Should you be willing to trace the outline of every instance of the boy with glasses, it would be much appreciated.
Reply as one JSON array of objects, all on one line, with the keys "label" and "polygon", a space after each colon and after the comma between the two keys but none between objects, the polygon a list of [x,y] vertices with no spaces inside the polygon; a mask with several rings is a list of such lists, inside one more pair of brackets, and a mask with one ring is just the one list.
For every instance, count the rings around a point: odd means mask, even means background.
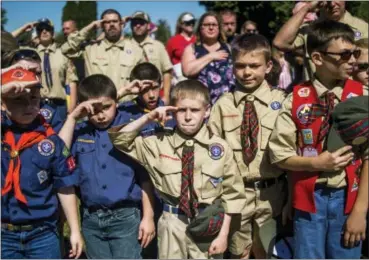
[{"label": "boy with glasses", "polygon": [[[337,150],[330,150],[326,148],[327,135],[330,127],[333,108],[340,102],[355,96],[368,95],[368,91],[358,82],[349,79],[353,71],[360,52],[355,45],[355,37],[354,32],[348,25],[330,20],[318,22],[313,22],[307,38],[307,45],[309,56],[316,67],[315,80],[306,82],[293,87],[293,91],[284,101],[269,142],[271,162],[286,170],[290,171],[288,178],[291,191],[289,202],[295,210],[294,219],[295,258],[360,258],[361,242],[365,237],[366,217],[368,206],[368,184],[364,181],[359,185],[360,178],[367,176],[367,167],[361,168],[362,161],[367,159],[356,154],[352,146],[347,145]],[[356,140],[353,145],[358,144],[360,140]]]},{"label": "boy with glasses", "polygon": [[361,52],[361,54],[357,59],[357,63],[356,63],[353,75],[353,79],[360,82],[367,87],[368,87],[369,75],[369,64],[368,59],[369,61],[368,52],[368,44],[369,46],[368,38],[363,38],[356,42],[356,46],[358,47]]}]

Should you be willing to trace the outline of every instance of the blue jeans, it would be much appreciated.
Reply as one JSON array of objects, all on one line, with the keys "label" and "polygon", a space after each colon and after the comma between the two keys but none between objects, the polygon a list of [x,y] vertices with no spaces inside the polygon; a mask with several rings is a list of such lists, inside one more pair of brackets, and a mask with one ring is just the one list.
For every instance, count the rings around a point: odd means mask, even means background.
[{"label": "blue jeans", "polygon": [[41,226],[29,231],[10,231],[6,229],[2,228],[1,233],[1,257],[4,259],[60,259],[61,257],[60,249],[59,244],[59,236],[56,230],[50,227],[46,226]]},{"label": "blue jeans", "polygon": [[328,259],[338,258],[343,259],[359,259],[361,254],[361,242],[359,246],[352,248],[345,248],[343,245],[343,229],[348,215],[344,214],[345,200],[345,188],[336,189],[327,187],[323,185],[316,185],[314,194],[317,213],[310,213],[299,210],[295,210],[294,223],[294,235],[295,243],[294,258],[299,259],[303,258]]},{"label": "blue jeans", "polygon": [[134,259],[141,259],[141,247],[138,239],[140,219],[140,210],[135,207],[128,207],[114,210],[99,210],[93,213],[89,213],[88,209],[83,209],[82,230],[85,239],[86,247],[86,253],[88,258],[99,259],[127,258]]}]

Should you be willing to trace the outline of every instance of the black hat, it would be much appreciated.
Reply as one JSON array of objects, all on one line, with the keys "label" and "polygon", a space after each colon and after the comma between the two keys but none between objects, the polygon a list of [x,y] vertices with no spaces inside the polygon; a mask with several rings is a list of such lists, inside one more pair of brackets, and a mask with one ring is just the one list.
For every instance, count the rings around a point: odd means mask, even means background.
[{"label": "black hat", "polygon": [[54,32],[54,26],[52,22],[47,18],[42,18],[40,19],[39,19],[37,24],[36,27],[36,31],[40,32],[44,29],[50,30],[50,31]]}]

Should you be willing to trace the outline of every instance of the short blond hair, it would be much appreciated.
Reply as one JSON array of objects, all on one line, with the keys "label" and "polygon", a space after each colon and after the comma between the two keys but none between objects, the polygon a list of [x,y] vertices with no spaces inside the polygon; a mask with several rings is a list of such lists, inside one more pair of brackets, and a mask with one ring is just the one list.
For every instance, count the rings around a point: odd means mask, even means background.
[{"label": "short blond hair", "polygon": [[178,101],[185,98],[192,99],[202,98],[203,100],[204,106],[206,106],[210,104],[210,96],[208,88],[202,83],[200,81],[192,79],[188,79],[180,82],[176,85],[173,88],[170,95],[170,104],[174,106],[175,106]]}]

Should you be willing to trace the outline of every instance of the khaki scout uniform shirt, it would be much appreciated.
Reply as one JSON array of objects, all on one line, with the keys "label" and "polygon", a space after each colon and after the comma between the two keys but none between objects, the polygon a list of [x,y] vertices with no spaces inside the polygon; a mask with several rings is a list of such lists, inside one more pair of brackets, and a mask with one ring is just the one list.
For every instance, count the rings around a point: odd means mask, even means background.
[{"label": "khaki scout uniform shirt", "polygon": [[[294,46],[297,48],[303,46],[305,51],[305,59],[304,74],[305,80],[313,79],[313,74],[315,73],[316,69],[309,56],[307,50],[307,30],[303,28],[310,25],[304,23],[300,28],[300,32],[297,36],[294,42]],[[355,34],[355,40],[358,40],[362,38],[368,38],[368,29],[369,31],[368,23],[358,18],[353,16],[347,11],[345,11],[345,14],[339,22],[349,25]]]},{"label": "khaki scout uniform shirt", "polygon": [[131,39],[132,43],[143,51],[142,56],[136,58],[141,58],[140,62],[149,62],[155,65],[159,70],[161,74],[162,74],[172,69],[173,67],[172,62],[171,64],[170,58],[166,50],[164,45],[159,41],[155,40],[148,36],[143,42],[139,43],[133,38]]},{"label": "khaki scout uniform shirt", "polygon": [[[65,100],[66,98],[65,85],[69,84],[72,82],[79,81],[76,73],[76,69],[72,61],[62,54],[61,48],[57,48],[56,43],[54,43],[46,47],[41,44],[38,45],[35,50],[37,51],[42,61],[41,63],[42,69],[42,82],[41,97],[46,98],[56,98]],[[49,53],[50,65],[51,68],[53,85],[49,89],[46,83],[46,76],[43,62],[46,51]]]},{"label": "khaki scout uniform shirt", "polygon": [[133,45],[131,41],[126,39],[121,39],[115,43],[111,43],[106,39],[86,45],[83,51],[80,50],[80,45],[85,41],[89,31],[84,29],[80,31],[70,34],[67,40],[68,41],[61,46],[64,54],[71,58],[77,57],[83,54],[85,62],[85,68],[86,76],[94,74],[103,74],[109,77],[114,83],[118,91],[123,86],[130,82],[130,74],[135,65],[138,64],[142,56],[142,50],[135,45]]},{"label": "khaki scout uniform shirt", "polygon": [[[275,178],[282,174],[283,170],[271,164],[269,160],[267,147],[270,136],[282,102],[285,98],[285,93],[278,89],[273,89],[269,87],[268,83],[264,80],[260,87],[251,94],[246,93],[243,87],[237,84],[234,93],[225,93],[215,104],[212,109],[211,115],[208,123],[213,133],[225,139],[230,146],[234,150],[234,155],[243,178],[249,181],[256,181],[262,179],[266,179]],[[254,104],[259,122],[258,145],[258,150],[254,160],[247,166],[244,162],[240,135],[245,102],[250,99],[254,99]]]},{"label": "khaki scout uniform shirt", "polygon": [[[269,142],[270,152],[270,159],[272,163],[276,163],[293,156],[297,156],[297,147],[296,143],[297,137],[297,128],[293,120],[291,111],[292,109],[293,93],[290,93],[283,103],[273,131]],[[328,187],[338,188],[346,186],[345,171],[340,172],[321,172],[317,182],[322,183],[327,183]],[[316,90],[319,97],[322,97],[327,91],[335,93],[335,105],[337,105],[341,100],[343,90],[342,86],[336,86],[330,91],[321,83],[317,80],[313,80],[313,85]],[[364,88],[364,95],[368,96],[368,88]],[[326,140],[322,141],[326,143]]]},{"label": "khaki scout uniform shirt", "polygon": [[[194,188],[198,198],[199,203],[211,204],[215,199],[220,197],[226,213],[234,214],[240,213],[246,202],[242,179],[235,162],[233,158],[233,153],[231,149],[224,140],[216,136],[209,137],[209,132],[205,124],[191,141],[194,142],[195,159],[194,164]],[[148,171],[155,187],[160,193],[175,198],[178,204],[180,196],[182,164],[181,160],[183,147],[186,141],[186,139],[176,132],[170,135],[160,134],[144,138],[138,135],[138,131],[127,133],[116,132],[112,128],[108,131],[111,140],[116,148],[136,159],[143,164]],[[222,154],[217,159],[210,155],[209,147],[215,144],[223,148]]]}]

